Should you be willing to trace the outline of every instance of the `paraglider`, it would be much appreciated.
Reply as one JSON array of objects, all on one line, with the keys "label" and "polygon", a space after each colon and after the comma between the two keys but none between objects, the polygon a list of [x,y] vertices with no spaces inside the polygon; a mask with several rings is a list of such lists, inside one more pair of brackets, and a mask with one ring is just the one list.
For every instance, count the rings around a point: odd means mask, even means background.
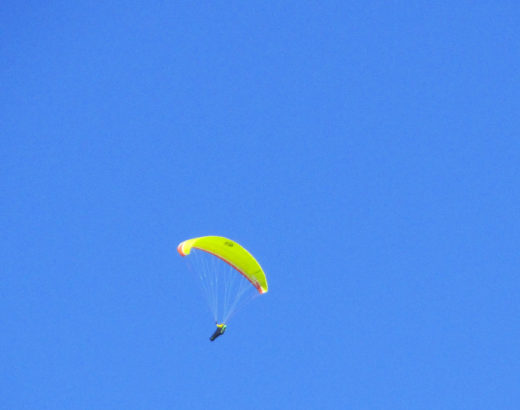
[{"label": "paraglider", "polygon": [[210,341],[213,341],[218,337],[224,334],[225,331],[227,327],[227,325],[223,324],[217,324],[217,328],[213,334],[210,338]]},{"label": "paraglider", "polygon": [[217,236],[206,236],[186,240],[180,243],[177,248],[180,255],[184,257],[190,269],[198,275],[201,281],[202,287],[215,321],[217,328],[210,338],[211,342],[225,333],[227,327],[227,323],[235,312],[256,296],[266,293],[268,289],[267,280],[264,272],[257,260],[246,249],[236,242],[226,238]]}]

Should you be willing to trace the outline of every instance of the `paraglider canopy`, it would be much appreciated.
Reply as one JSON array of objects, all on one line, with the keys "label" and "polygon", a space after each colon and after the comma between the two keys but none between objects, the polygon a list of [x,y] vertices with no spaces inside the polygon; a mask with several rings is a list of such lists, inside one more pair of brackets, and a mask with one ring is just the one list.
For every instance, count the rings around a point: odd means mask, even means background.
[{"label": "paraglider canopy", "polygon": [[206,252],[220,259],[229,265],[245,277],[261,294],[267,292],[268,288],[266,277],[264,272],[260,265],[252,255],[244,248],[236,242],[226,238],[217,236],[205,236],[184,241],[179,244],[177,248],[180,255],[185,256],[189,255],[193,248]]}]

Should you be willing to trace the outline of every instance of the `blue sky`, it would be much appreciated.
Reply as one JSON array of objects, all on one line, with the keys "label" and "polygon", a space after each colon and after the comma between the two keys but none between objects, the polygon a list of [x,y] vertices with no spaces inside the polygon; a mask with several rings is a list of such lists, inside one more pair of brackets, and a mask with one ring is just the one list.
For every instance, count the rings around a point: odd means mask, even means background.
[{"label": "blue sky", "polygon": [[[7,409],[146,409],[519,409],[519,269],[520,57],[519,5],[514,1],[448,2],[346,1],[290,2],[25,2],[5,1],[0,7],[0,328],[0,407]],[[267,273],[270,290],[234,317],[225,336],[209,344],[214,325],[199,288],[175,249],[180,240],[203,235],[225,235],[252,250]]]}]

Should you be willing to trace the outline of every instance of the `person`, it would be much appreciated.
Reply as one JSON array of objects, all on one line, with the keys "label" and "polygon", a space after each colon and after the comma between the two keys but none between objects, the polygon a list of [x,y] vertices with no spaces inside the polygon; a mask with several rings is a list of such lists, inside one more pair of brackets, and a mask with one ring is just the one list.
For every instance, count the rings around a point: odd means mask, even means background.
[{"label": "person", "polygon": [[217,323],[217,328],[213,334],[210,338],[210,341],[214,341],[217,337],[221,336],[225,331],[227,327],[224,323],[220,324]]}]

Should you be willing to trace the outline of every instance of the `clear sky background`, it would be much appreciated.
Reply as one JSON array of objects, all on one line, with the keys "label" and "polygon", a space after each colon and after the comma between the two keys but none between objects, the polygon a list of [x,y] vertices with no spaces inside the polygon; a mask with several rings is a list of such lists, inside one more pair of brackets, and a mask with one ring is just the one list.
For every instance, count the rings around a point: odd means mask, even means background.
[{"label": "clear sky background", "polygon": [[[517,1],[355,2],[345,1],[79,2],[3,1],[0,9],[0,409],[520,409],[520,325],[519,321],[520,7]],[[225,235],[252,250],[266,271],[271,289],[233,318],[225,336],[209,343],[215,325],[196,281],[175,249],[180,240],[203,235]]]}]

